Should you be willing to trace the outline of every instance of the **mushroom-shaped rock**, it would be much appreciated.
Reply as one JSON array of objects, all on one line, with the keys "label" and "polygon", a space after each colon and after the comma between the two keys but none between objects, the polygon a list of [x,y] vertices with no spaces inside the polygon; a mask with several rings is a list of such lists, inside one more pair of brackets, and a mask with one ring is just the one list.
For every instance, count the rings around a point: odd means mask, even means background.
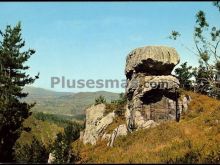
[{"label": "mushroom-shaped rock", "polygon": [[137,48],[130,52],[126,60],[126,64],[125,73],[128,79],[129,79],[133,76],[132,75],[134,72],[139,73],[145,73],[148,75],[167,75],[171,74],[172,71],[175,66],[179,63],[180,59],[180,58],[177,52],[174,48],[163,46],[145,46],[147,47],[143,47]]}]

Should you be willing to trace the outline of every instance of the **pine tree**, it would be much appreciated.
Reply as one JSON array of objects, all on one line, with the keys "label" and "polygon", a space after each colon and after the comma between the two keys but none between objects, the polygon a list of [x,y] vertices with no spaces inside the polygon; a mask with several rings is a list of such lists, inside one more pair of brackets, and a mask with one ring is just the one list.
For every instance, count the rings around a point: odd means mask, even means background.
[{"label": "pine tree", "polygon": [[80,137],[80,133],[81,127],[78,123],[74,122],[72,123],[68,123],[68,124],[64,129],[64,133],[58,133],[52,148],[52,151],[55,157],[55,162],[53,163],[70,163],[75,162],[78,158],[78,156],[73,154],[71,146],[71,143],[78,139]]},{"label": "pine tree", "polygon": [[194,73],[192,69],[192,66],[187,66],[187,62],[184,63],[180,65],[180,67],[175,69],[175,73],[178,79],[179,79],[180,85],[182,88],[186,89],[190,89],[191,85],[192,82],[191,82],[190,78],[192,78]]},{"label": "pine tree", "polygon": [[67,143],[66,145],[64,138],[65,139],[63,134],[62,133],[58,133],[56,138],[52,149],[54,151],[52,151],[56,159],[55,158],[55,163],[64,163],[66,162],[67,154],[66,150],[68,146],[67,147]]},{"label": "pine tree", "polygon": [[31,146],[32,152],[32,160],[29,162],[34,163],[46,163],[48,158],[49,152],[47,152],[47,150],[45,146],[41,140],[39,140],[34,136]]},{"label": "pine tree", "polygon": [[34,104],[29,104],[20,100],[25,97],[29,94],[22,92],[25,85],[34,83],[34,81],[38,78],[39,74],[33,78],[25,72],[30,67],[23,64],[36,52],[32,49],[26,51],[22,51],[25,45],[25,41],[21,37],[21,26],[20,21],[15,27],[7,26],[4,32],[0,31],[0,36],[2,37],[0,41],[0,126],[0,162],[13,162],[13,147],[16,141],[19,137],[22,130],[24,129],[22,125],[23,121],[31,115],[30,108],[34,106]]}]

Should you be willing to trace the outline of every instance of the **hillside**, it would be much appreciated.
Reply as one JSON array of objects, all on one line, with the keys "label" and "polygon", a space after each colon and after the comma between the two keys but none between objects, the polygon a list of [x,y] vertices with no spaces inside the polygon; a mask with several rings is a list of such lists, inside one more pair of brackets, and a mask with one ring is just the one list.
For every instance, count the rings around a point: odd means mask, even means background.
[{"label": "hillside", "polygon": [[58,126],[55,124],[50,122],[38,120],[32,116],[29,117],[29,118],[25,120],[24,125],[24,127],[28,127],[31,128],[30,132],[24,131],[22,131],[21,135],[17,141],[16,143],[19,143],[23,145],[26,144],[30,144],[32,140],[33,136],[34,136],[39,140],[40,140],[47,146],[48,146],[50,142],[54,140],[56,138],[56,134],[63,131],[63,128]]},{"label": "hillside", "polygon": [[71,116],[79,115],[84,114],[84,109],[94,103],[95,98],[101,95],[103,95],[106,99],[109,102],[118,98],[119,94],[118,93],[106,92],[107,91],[89,92],[72,93],[68,92],[57,92],[40,88],[30,87],[25,87],[24,91],[29,93],[28,97],[25,100],[28,102],[36,102],[36,104],[32,111],[37,112],[43,112],[51,114],[57,114]]},{"label": "hillside", "polygon": [[80,163],[220,163],[220,101],[210,98],[209,97],[191,92],[185,92],[192,97],[192,102],[190,103],[188,112],[182,115],[179,123],[173,121],[165,122],[158,126],[157,127],[139,131],[117,138],[113,148],[107,147],[105,141],[99,142],[94,146],[88,145],[83,145],[80,140],[73,142],[73,151],[81,157]]},{"label": "hillside", "polygon": [[26,86],[24,89],[24,91],[29,93],[29,98],[40,98],[44,97],[42,98],[51,97],[57,97],[66,95],[70,94],[74,94],[75,93],[65,92],[58,92],[50,90],[48,90],[43,88],[39,88],[30,86]]}]

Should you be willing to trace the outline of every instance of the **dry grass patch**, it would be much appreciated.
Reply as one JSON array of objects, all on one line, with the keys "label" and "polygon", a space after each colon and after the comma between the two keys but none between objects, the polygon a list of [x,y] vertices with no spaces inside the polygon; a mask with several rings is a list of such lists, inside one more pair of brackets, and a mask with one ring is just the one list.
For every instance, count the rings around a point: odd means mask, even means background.
[{"label": "dry grass patch", "polygon": [[[98,142],[96,146],[81,145],[78,149],[78,153],[80,154],[82,162],[87,163],[220,163],[220,101],[210,98],[209,97],[191,92],[185,92],[192,97],[192,102],[190,103],[188,112],[182,116],[180,122],[170,121],[163,123],[157,127],[144,130],[137,131],[126,136],[118,137],[115,142],[114,147],[110,148],[106,146],[106,142]],[[117,124],[113,123],[109,129],[112,130]]]}]

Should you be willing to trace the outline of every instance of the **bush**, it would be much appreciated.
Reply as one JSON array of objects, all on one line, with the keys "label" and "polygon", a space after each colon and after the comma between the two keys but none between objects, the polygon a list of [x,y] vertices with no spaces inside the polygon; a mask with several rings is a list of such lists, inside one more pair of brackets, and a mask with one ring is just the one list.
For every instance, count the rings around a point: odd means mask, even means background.
[{"label": "bush", "polygon": [[106,103],[106,100],[104,96],[100,95],[99,97],[95,99],[95,105],[102,104],[102,103]]},{"label": "bush", "polygon": [[15,148],[16,148],[15,152],[15,156],[16,162],[23,163],[46,163],[48,159],[49,152],[46,148],[42,141],[36,140],[38,139],[34,136],[32,141],[30,145],[28,144],[22,145],[18,143],[16,143]]}]

